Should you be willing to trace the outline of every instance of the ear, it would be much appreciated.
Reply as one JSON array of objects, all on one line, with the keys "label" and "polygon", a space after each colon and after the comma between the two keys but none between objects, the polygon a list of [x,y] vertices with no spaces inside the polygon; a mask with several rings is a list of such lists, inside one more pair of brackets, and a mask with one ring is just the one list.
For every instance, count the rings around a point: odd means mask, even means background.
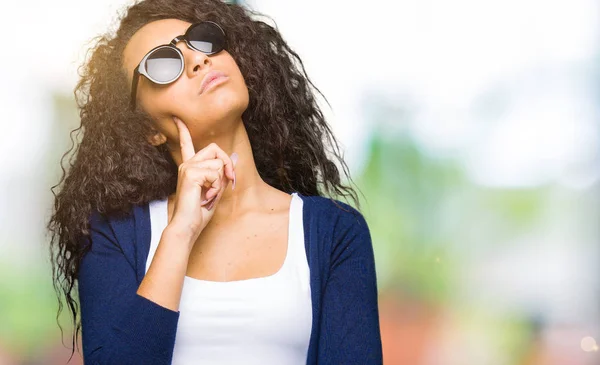
[{"label": "ear", "polygon": [[153,134],[148,137],[148,142],[154,146],[157,146],[166,142],[167,138],[165,135],[160,132],[155,130]]}]

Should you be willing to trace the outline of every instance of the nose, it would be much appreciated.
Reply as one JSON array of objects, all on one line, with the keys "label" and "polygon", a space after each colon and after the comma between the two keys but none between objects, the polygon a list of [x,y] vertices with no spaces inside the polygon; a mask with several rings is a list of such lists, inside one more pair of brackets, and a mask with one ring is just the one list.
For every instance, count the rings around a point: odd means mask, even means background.
[{"label": "nose", "polygon": [[183,51],[185,61],[186,69],[185,71],[190,79],[200,74],[206,73],[202,70],[211,65],[211,61],[209,56],[202,52],[198,51],[186,47]]}]

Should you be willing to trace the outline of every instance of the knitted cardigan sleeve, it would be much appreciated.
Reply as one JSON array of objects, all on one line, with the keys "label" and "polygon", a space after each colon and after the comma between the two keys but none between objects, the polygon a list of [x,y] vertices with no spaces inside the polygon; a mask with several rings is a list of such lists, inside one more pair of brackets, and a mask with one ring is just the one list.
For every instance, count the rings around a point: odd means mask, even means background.
[{"label": "knitted cardigan sleeve", "polygon": [[108,221],[98,214],[93,214],[90,220],[90,229],[91,249],[83,256],[78,275],[78,289],[81,313],[83,358],[86,364],[118,365],[139,364],[158,365],[171,363],[172,358],[179,313],[161,306],[137,294],[139,284],[136,279],[134,264],[125,255]]},{"label": "knitted cardigan sleeve", "polygon": [[374,255],[369,228],[362,214],[348,205],[344,204],[351,212],[345,213],[335,223],[335,233],[333,237],[329,275],[322,294],[321,315],[321,326],[318,350],[318,364],[371,365],[382,365],[382,347],[379,322],[378,301]]}]

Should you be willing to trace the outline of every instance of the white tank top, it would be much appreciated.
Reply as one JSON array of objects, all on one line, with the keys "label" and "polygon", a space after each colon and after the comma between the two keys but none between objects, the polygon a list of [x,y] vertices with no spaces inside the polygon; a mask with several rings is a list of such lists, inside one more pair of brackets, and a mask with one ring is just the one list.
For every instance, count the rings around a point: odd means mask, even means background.
[{"label": "white tank top", "polygon": [[[306,365],[312,323],[312,312],[309,269],[305,251],[303,221],[303,200],[293,192],[289,214],[289,230],[287,254],[280,270],[271,276],[224,282],[201,280],[185,276],[179,309],[180,313],[173,355],[173,365],[205,364],[215,365],[252,364]],[[147,272],[168,219],[167,199],[150,202],[151,232],[151,244],[146,264]]]}]

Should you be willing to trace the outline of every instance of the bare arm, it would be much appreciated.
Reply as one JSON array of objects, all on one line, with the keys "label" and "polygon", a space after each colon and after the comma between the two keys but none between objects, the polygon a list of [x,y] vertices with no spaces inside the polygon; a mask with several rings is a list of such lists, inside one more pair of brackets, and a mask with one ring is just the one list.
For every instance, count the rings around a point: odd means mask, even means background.
[{"label": "bare arm", "polygon": [[193,243],[192,238],[189,234],[181,233],[174,227],[167,226],[163,233],[152,261],[136,293],[164,307],[178,312],[185,273],[186,273],[190,249]]}]

